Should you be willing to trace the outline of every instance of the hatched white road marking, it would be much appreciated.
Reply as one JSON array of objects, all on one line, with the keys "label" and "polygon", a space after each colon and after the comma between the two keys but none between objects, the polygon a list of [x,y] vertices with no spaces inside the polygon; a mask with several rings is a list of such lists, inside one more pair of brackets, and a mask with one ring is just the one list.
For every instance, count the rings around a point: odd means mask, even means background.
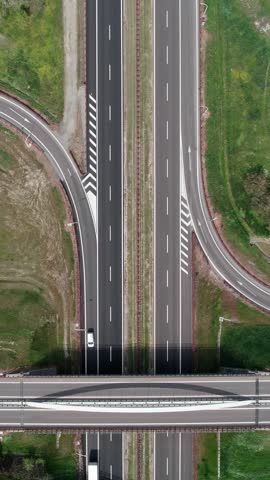
[{"label": "hatched white road marking", "polygon": [[185,198],[181,196],[181,205],[180,228],[180,245],[181,271],[188,275],[189,273],[189,248],[190,232],[189,228],[191,224],[191,219],[189,210],[187,202]]},{"label": "hatched white road marking", "polygon": [[96,109],[97,111],[96,99],[89,93],[89,107],[88,111],[89,119],[88,118],[89,126],[89,133],[88,142],[90,154],[88,155],[89,161],[89,171],[82,181],[83,185],[87,194],[89,192],[95,196],[97,195],[97,114]]}]

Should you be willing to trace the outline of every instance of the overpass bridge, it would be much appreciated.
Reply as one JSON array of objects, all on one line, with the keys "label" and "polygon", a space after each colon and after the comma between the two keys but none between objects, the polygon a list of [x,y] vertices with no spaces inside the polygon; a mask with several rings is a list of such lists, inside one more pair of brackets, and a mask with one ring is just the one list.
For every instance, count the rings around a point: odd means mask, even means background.
[{"label": "overpass bridge", "polygon": [[258,375],[222,376],[154,376],[138,377],[134,376],[74,377],[45,377],[15,376],[0,378],[0,429],[25,430],[66,430],[120,430],[141,429],[162,430],[175,429],[180,430],[254,428],[270,428],[270,376]]}]

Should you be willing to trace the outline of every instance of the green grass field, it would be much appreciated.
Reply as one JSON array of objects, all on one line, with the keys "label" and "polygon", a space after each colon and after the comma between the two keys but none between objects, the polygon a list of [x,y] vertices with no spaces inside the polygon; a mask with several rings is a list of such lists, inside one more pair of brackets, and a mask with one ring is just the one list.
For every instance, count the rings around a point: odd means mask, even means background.
[{"label": "green grass field", "polygon": [[217,480],[217,437],[216,433],[201,433],[197,435],[198,443],[198,449],[197,464],[198,480]]},{"label": "green grass field", "polygon": [[256,247],[251,247],[249,243],[250,236],[270,237],[270,110],[269,106],[270,84],[270,38],[255,28],[255,20],[261,21],[263,15],[268,15],[270,21],[269,3],[264,0],[254,0],[252,14],[248,9],[246,0],[209,0],[208,19],[206,26],[209,34],[206,57],[206,103],[211,114],[207,124],[207,146],[206,159],[209,191],[215,209],[222,214],[225,234],[231,245],[243,254],[249,262],[254,262],[254,268],[270,277],[270,266]]},{"label": "green grass field", "polygon": [[[56,435],[23,433],[5,435],[0,446],[0,478],[3,480],[33,480],[37,479],[42,480],[59,480],[74,480],[76,477],[76,460],[74,452],[72,435],[61,435],[58,450],[56,447]],[[39,467],[41,473],[38,475]]]},{"label": "green grass field", "polygon": [[234,367],[259,370],[270,369],[270,352],[269,348],[270,342],[270,325],[259,325],[255,326],[249,325],[240,325],[224,324],[222,332],[221,349],[221,365],[228,367]]},{"label": "green grass field", "polygon": [[[217,372],[221,366],[224,367],[258,369],[264,369],[270,367],[270,355],[269,351],[270,333],[270,319],[268,315],[253,308],[242,302],[236,298],[230,293],[222,290],[213,284],[200,274],[197,279],[196,297],[197,301],[197,353],[195,371],[199,373],[204,373]],[[235,320],[241,323],[231,323],[223,322],[221,340],[221,351],[220,364],[218,358],[217,342],[219,326],[219,317],[223,317]]]},{"label": "green grass field", "polygon": [[[270,436],[269,432],[243,432],[239,433],[221,433],[221,455],[220,459],[221,475],[221,480],[268,480],[270,476]],[[212,433],[198,434],[198,480],[217,480],[217,434]]]},{"label": "green grass field", "polygon": [[5,288],[5,284],[0,285],[0,368],[5,369],[12,367],[22,367],[30,365],[41,366],[54,365],[63,363],[63,350],[58,351],[59,347],[57,339],[55,335],[58,321],[57,314],[51,305],[46,302],[41,290],[36,291],[29,287],[23,285],[16,284],[14,289],[10,288]]},{"label": "green grass field", "polygon": [[45,114],[52,120],[58,122],[62,118],[64,97],[64,58],[62,12],[62,0],[18,0],[14,2],[6,1],[0,3],[0,69],[1,73],[0,86],[6,90],[15,94],[28,101],[36,108]]}]

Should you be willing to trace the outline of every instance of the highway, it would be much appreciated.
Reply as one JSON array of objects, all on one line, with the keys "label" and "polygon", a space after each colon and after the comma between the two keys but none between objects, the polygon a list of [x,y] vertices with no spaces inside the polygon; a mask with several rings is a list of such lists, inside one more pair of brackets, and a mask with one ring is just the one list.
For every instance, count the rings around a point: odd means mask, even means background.
[{"label": "highway", "polygon": [[[167,2],[155,0],[154,9],[155,107],[155,229],[155,302],[156,372],[164,374],[190,373],[192,369],[192,267],[191,220],[187,200],[184,178],[183,162],[180,156],[181,98],[186,93],[181,91],[181,24],[184,19],[181,14],[181,0],[171,0]],[[156,480],[170,474],[172,478],[181,478],[184,474],[185,465],[190,464],[189,471],[185,471],[185,479],[192,479],[192,436],[188,434],[162,434],[156,433],[154,442],[156,465],[154,476]],[[183,458],[181,454],[182,450],[186,452]],[[186,459],[181,463],[178,457]]]},{"label": "highway", "polygon": [[122,105],[122,55],[121,30],[122,20],[121,0],[114,1],[104,0],[100,1],[90,0],[87,4],[86,12],[87,18],[86,26],[87,36],[87,164],[88,173],[83,180],[84,187],[89,197],[95,213],[97,233],[98,257],[98,316],[96,336],[97,337],[98,355],[97,373],[104,374],[108,373],[115,374],[122,372],[122,219],[122,121],[121,117]]},{"label": "highway", "polygon": [[[96,374],[113,374],[122,373],[122,210],[122,136],[121,113],[122,92],[121,71],[121,31],[122,21],[121,0],[111,2],[107,0],[89,0],[86,4],[86,24],[87,108],[87,160],[88,172],[84,180],[84,184],[96,210],[98,246],[98,320],[96,334],[99,348],[97,369]],[[98,452],[100,471],[104,478],[122,478],[122,434],[114,435],[99,434],[98,439]],[[86,444],[96,443],[96,436],[89,432],[86,436]],[[89,358],[88,367],[91,367]]]},{"label": "highway", "polygon": [[122,65],[121,36],[122,20],[121,1],[102,0],[97,2],[98,52],[98,100],[97,104],[98,112],[98,249],[99,267],[98,271],[99,293],[99,367],[98,374],[117,374],[122,373],[122,340],[123,336],[122,327],[122,129],[121,125],[122,97],[121,71]]}]

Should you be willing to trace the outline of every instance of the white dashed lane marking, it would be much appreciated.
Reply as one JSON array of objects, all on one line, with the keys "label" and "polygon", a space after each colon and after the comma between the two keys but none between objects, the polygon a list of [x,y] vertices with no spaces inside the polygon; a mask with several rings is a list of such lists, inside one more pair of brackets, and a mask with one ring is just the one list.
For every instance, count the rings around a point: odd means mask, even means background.
[{"label": "white dashed lane marking", "polygon": [[187,202],[185,198],[181,196],[181,207],[180,230],[180,239],[181,261],[181,271],[188,275],[189,273],[189,237],[190,233],[189,228],[191,224],[191,219]]},{"label": "white dashed lane marking", "polygon": [[89,147],[88,158],[88,174],[83,178],[82,183],[86,193],[90,191],[96,196],[97,194],[97,133],[96,100],[90,93],[89,95],[88,112],[89,130],[88,142]]}]

